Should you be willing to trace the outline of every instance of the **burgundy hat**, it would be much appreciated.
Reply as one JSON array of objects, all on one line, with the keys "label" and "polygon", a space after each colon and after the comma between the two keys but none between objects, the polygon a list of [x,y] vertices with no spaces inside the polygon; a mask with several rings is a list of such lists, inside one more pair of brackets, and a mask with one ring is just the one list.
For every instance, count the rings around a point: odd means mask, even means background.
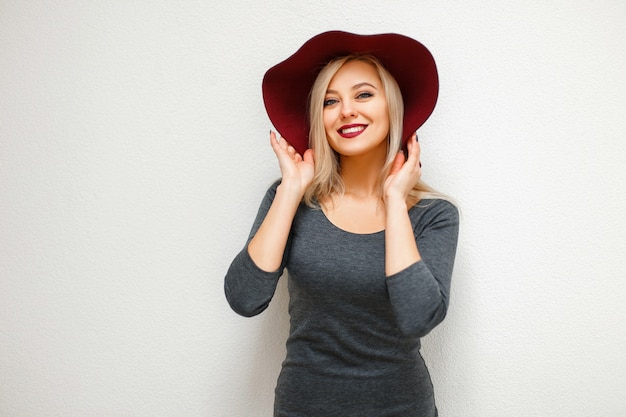
[{"label": "burgundy hat", "polygon": [[301,154],[309,147],[308,99],[309,93],[319,72],[332,59],[352,54],[368,54],[377,57],[398,83],[404,100],[403,143],[428,119],[436,104],[438,93],[438,76],[435,61],[426,47],[414,39],[402,35],[391,33],[372,35],[361,35],[338,31],[329,31],[317,35],[306,42],[290,57],[271,68],[265,74],[262,85],[263,98],[267,113],[275,128]]}]

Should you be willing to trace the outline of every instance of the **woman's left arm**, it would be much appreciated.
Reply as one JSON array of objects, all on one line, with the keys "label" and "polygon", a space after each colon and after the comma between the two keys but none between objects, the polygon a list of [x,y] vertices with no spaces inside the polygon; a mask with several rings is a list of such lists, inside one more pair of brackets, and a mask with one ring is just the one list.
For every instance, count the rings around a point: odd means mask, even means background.
[{"label": "woman's left arm", "polygon": [[[414,220],[409,227],[412,237],[409,246],[415,247],[421,259],[386,277],[387,286],[391,305],[400,331],[407,336],[421,337],[427,334],[445,318],[449,303],[451,280],[456,252],[459,229],[459,213],[455,206],[444,200],[430,200],[412,211]],[[394,238],[386,236],[386,240]]]},{"label": "woman's left arm", "polygon": [[398,152],[384,185],[384,199],[386,216],[385,221],[385,268],[386,276],[391,276],[421,260],[421,256],[417,247],[413,233],[413,228],[408,213],[407,201],[409,193],[421,176],[420,155],[420,147],[415,133],[407,143],[408,156],[405,161],[404,153]]},{"label": "woman's left arm", "polygon": [[385,269],[390,300],[400,330],[407,335],[420,337],[426,334],[442,321],[447,311],[452,270],[456,251],[459,221],[457,209],[450,203],[445,201],[435,201],[422,211],[414,223],[410,217],[407,206],[408,194],[421,175],[421,167],[419,162],[420,150],[415,134],[408,143],[408,157],[405,162],[404,154],[398,154],[385,184],[384,193],[386,213],[385,236]]}]

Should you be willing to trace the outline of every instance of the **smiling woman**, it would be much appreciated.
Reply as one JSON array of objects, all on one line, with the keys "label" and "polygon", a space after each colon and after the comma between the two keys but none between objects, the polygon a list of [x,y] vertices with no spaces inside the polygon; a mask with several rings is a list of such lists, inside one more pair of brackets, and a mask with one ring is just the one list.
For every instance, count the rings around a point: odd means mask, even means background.
[{"label": "smiling woman", "polygon": [[344,63],[333,77],[326,91],[324,102],[323,122],[329,144],[334,151],[343,156],[344,161],[372,151],[372,157],[384,161],[387,151],[386,140],[389,129],[389,113],[382,83],[374,67],[370,64],[357,59]]},{"label": "smiling woman", "polygon": [[246,245],[234,259],[225,278],[225,294],[232,308],[244,317],[258,314],[267,308],[283,270],[288,269],[291,325],[286,357],[275,389],[274,416],[308,416],[437,416],[434,394],[428,370],[420,355],[420,339],[444,319],[447,310],[459,225],[457,208],[421,182],[420,148],[415,130],[425,122],[435,106],[438,82],[434,61],[426,48],[414,39],[394,34],[361,36],[342,32],[327,32],[310,39],[293,56],[267,71],[263,84],[264,98],[269,117],[285,139],[270,132],[270,142],[283,176],[266,193]]}]

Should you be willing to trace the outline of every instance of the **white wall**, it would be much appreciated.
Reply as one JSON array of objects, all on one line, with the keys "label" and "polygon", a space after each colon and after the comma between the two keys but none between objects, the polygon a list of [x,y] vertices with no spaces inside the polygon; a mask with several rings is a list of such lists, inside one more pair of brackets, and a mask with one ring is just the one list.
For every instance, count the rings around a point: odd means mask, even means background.
[{"label": "white wall", "polygon": [[441,417],[536,416],[626,416],[626,304],[626,216],[624,212],[626,181],[626,3],[619,1],[398,1],[361,0],[300,2],[288,1],[34,1],[0,0],[0,416],[43,416],[193,416],[254,417],[271,415],[272,394],[287,331],[286,290],[283,282],[270,309],[259,317],[244,320],[229,310],[221,290],[225,271],[244,241],[263,191],[279,172],[267,142],[268,123],[259,90],[263,71],[289,55],[310,36],[332,28],[364,33],[395,31],[420,39],[433,51],[440,69],[441,92],[437,110],[420,132],[426,181],[457,198],[464,213],[451,307],[447,320],[424,340],[424,354],[431,368]]}]

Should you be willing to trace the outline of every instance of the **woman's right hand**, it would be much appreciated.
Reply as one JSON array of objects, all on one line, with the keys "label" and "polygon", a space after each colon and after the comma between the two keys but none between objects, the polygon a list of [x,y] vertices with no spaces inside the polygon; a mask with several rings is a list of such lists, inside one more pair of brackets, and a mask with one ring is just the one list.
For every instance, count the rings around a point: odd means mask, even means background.
[{"label": "woman's right hand", "polygon": [[292,222],[305,191],[308,186],[312,181],[314,174],[314,164],[313,151],[309,148],[302,157],[286,140],[277,137],[275,133],[270,131],[270,139],[271,145],[277,157],[282,175],[282,180],[276,191],[273,201],[261,225],[248,245],[248,253],[255,264],[262,270],[270,272],[275,271],[280,267],[291,229]]},{"label": "woman's right hand", "polygon": [[282,176],[281,187],[291,192],[296,193],[301,198],[305,191],[314,178],[314,157],[312,149],[307,149],[302,157],[284,138],[277,137],[276,132],[270,131],[270,140],[272,148],[278,160]]}]

